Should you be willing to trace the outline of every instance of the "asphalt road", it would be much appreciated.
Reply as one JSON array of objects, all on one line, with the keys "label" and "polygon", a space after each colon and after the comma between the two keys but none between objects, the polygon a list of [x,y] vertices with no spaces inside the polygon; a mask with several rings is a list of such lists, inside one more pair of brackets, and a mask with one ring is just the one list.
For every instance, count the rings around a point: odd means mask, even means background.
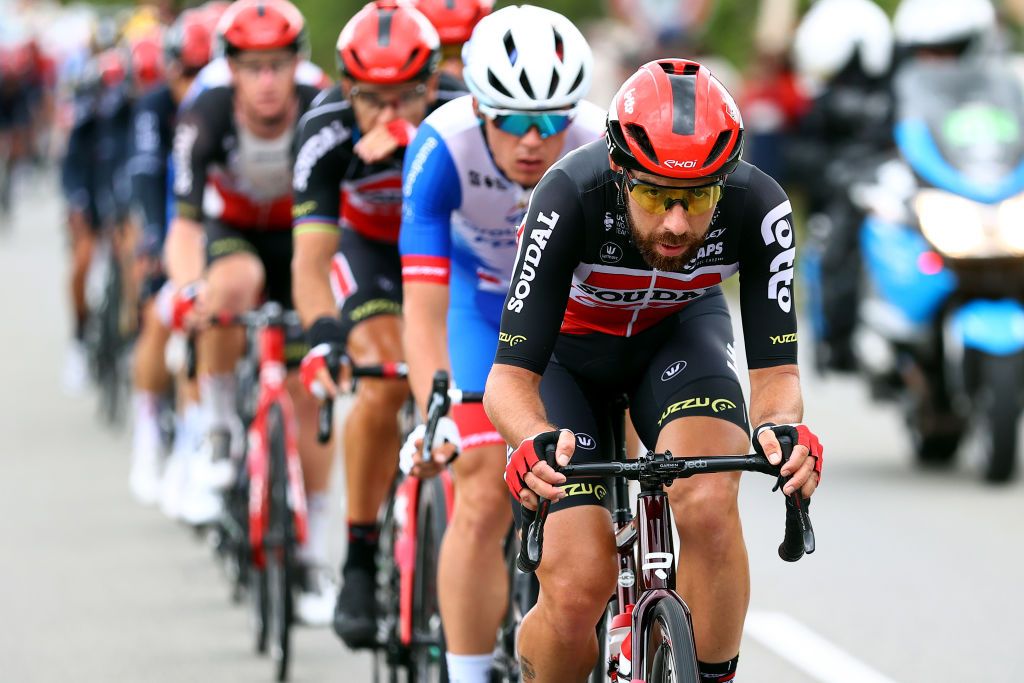
[{"label": "asphalt road", "polygon": [[[61,205],[48,177],[24,189],[11,230],[0,232],[0,439],[0,681],[270,681],[271,663],[252,654],[245,608],[229,604],[226,584],[207,547],[189,531],[132,502],[127,489],[128,437],[100,427],[91,397],[73,399],[60,394],[59,376],[69,325],[65,292],[66,264]],[[1024,678],[1024,588],[1024,485],[992,489],[981,485],[967,462],[952,472],[924,474],[913,469],[895,408],[870,405],[856,381],[821,380],[808,372],[804,379],[807,419],[826,444],[825,481],[813,509],[819,551],[793,566],[779,561],[775,549],[782,532],[782,502],[766,477],[747,476],[741,504],[752,567],[752,601],[741,661],[741,681],[866,683],[978,680],[1008,682]],[[329,631],[301,630],[295,636],[294,681],[369,681],[369,657],[345,650]]]}]

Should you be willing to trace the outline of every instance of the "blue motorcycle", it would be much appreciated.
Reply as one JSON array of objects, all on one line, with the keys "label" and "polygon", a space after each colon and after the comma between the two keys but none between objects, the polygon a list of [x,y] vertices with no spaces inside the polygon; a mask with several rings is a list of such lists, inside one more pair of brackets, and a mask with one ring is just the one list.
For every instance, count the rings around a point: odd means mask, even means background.
[{"label": "blue motorcycle", "polygon": [[[863,275],[852,347],[859,368],[877,396],[895,397],[902,405],[918,463],[945,467],[953,463],[959,445],[969,433],[981,451],[984,477],[989,482],[1007,482],[1014,474],[1024,378],[1024,98],[1015,77],[995,64],[978,62],[926,63],[905,65],[895,79],[897,157],[878,164],[867,178],[850,186],[850,200],[866,214],[859,236]],[[812,242],[804,261],[811,274],[810,292],[815,331],[821,335],[821,290],[814,281],[821,262]]]}]

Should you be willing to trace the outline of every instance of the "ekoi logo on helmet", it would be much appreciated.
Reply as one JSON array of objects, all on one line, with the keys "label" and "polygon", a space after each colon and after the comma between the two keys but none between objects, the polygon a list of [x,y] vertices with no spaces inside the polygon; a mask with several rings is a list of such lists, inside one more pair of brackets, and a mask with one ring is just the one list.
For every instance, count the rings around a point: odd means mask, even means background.
[{"label": "ekoi logo on helmet", "polygon": [[697,167],[697,162],[693,160],[687,160],[681,161],[673,159],[668,159],[663,162],[663,165],[668,168],[672,168],[689,169]]},{"label": "ekoi logo on helmet", "polygon": [[630,114],[634,114],[635,104],[635,89],[630,89],[625,93],[623,97],[624,103],[624,109],[625,113]]}]

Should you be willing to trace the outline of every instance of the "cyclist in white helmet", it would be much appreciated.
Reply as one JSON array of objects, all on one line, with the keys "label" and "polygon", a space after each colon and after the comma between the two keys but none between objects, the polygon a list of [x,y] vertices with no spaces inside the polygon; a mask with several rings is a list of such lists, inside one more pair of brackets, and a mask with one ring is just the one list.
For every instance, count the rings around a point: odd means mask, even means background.
[{"label": "cyclist in white helmet", "polygon": [[[604,112],[583,99],[591,86],[592,52],[580,32],[567,18],[546,9],[526,5],[503,8],[480,21],[463,51],[465,81],[471,95],[449,102],[424,120],[405,157],[402,224],[399,244],[402,257],[406,356],[410,370],[410,384],[421,410],[427,401],[433,373],[441,367],[450,371],[459,389],[482,392],[498,345],[500,318],[515,259],[516,235],[534,187],[550,166],[576,148],[601,137]],[[434,447],[434,462],[417,465],[419,475],[430,475],[451,458],[455,443],[461,442],[462,455],[452,465],[456,478],[456,503],[439,559],[438,594],[446,639],[449,680],[455,683],[485,683],[489,680],[496,634],[505,613],[507,592],[501,544],[513,518],[502,478],[506,446],[479,404],[455,406],[452,417],[438,432],[454,443]],[[418,442],[415,433],[406,447],[409,454]]]}]

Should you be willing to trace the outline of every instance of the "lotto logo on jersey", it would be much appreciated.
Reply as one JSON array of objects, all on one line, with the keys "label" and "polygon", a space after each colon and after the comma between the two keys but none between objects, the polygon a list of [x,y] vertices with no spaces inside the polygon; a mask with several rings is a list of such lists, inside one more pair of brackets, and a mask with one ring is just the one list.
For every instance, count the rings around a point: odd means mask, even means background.
[{"label": "lotto logo on jersey", "polygon": [[536,218],[537,222],[547,226],[547,229],[535,228],[529,231],[529,240],[523,239],[520,243],[520,253],[516,256],[519,267],[519,276],[512,291],[512,296],[507,303],[507,309],[512,312],[518,313],[523,310],[525,299],[531,294],[531,283],[536,279],[536,270],[539,266],[542,254],[560,217],[557,212],[551,212],[549,216],[539,212]]},{"label": "lotto logo on jersey", "polygon": [[794,234],[791,221],[786,218],[792,213],[791,203],[787,200],[766,214],[761,224],[761,235],[766,247],[776,243],[783,250],[775,256],[770,265],[771,277],[768,283],[768,298],[775,301],[783,312],[788,313],[792,311],[792,293],[791,288],[794,277],[793,267],[795,259]]},{"label": "lotto logo on jersey", "polygon": [[349,130],[339,121],[335,120],[308,138],[299,150],[294,167],[293,188],[297,191],[306,191],[312,170],[319,160],[349,137]]},{"label": "lotto logo on jersey", "polygon": [[199,133],[198,127],[194,124],[180,124],[177,129],[173,144],[172,151],[175,169],[174,190],[178,196],[187,196],[193,191],[193,179],[191,159],[193,148]]}]

